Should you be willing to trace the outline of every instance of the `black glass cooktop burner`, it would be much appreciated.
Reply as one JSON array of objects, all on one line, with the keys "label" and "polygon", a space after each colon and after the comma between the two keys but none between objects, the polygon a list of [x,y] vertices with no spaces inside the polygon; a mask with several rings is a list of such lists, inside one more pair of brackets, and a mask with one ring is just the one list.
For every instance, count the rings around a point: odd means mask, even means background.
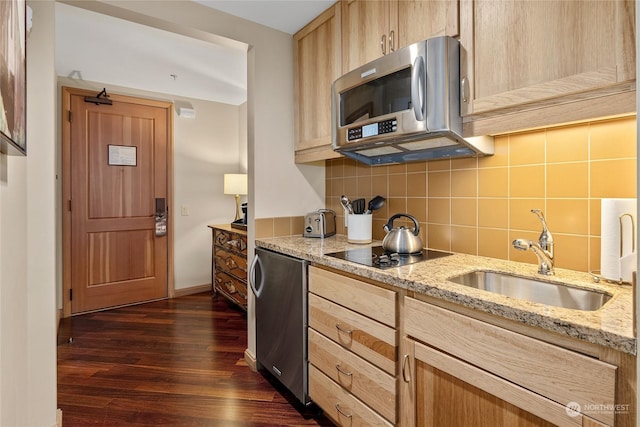
[{"label": "black glass cooktop burner", "polygon": [[372,267],[385,268],[402,266],[443,257],[451,255],[451,253],[425,249],[420,252],[413,254],[406,254],[388,253],[380,246],[374,247],[365,247],[338,252],[325,254],[325,255],[337,258]]}]

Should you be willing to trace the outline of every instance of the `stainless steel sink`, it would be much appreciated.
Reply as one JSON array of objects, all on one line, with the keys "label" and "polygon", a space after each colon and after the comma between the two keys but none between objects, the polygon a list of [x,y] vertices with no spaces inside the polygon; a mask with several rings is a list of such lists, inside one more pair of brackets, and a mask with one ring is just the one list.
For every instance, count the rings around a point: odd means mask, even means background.
[{"label": "stainless steel sink", "polygon": [[484,271],[474,271],[447,279],[455,283],[523,300],[554,306],[577,310],[590,311],[600,309],[612,296],[607,293],[571,287],[563,284],[547,282],[500,273]]}]

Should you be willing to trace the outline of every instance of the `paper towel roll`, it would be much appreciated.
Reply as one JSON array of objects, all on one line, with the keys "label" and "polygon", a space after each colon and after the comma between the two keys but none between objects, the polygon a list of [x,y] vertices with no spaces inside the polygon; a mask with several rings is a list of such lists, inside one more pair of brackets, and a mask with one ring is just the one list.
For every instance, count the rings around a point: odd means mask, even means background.
[{"label": "paper towel roll", "polygon": [[629,283],[631,283],[633,278],[633,273],[637,268],[637,254],[635,252],[628,255],[622,257],[620,261],[620,273],[622,281]]},{"label": "paper towel roll", "polygon": [[[621,234],[620,217],[625,214],[630,214],[633,220],[636,225],[637,199],[608,199],[604,198],[601,204],[601,275],[606,279],[617,281],[621,280],[630,281],[632,269],[636,269],[632,262],[624,262],[625,272],[621,267],[621,259],[628,256],[634,252],[632,248],[635,248],[635,234],[632,230],[630,218],[627,216],[623,218],[622,236]],[[622,254],[621,251],[621,238],[622,240]]]}]

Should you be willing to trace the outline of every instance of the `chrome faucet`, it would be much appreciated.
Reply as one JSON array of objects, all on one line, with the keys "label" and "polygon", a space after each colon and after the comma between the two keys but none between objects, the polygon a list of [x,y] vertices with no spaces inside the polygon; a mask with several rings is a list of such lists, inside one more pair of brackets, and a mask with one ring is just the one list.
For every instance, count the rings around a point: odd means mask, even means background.
[{"label": "chrome faucet", "polygon": [[531,212],[535,214],[541,222],[543,228],[538,242],[536,242],[524,239],[517,239],[512,242],[513,247],[516,249],[525,251],[531,249],[538,258],[538,273],[546,275],[554,275],[554,244],[553,237],[547,226],[546,221],[542,212],[540,209],[532,209]]}]

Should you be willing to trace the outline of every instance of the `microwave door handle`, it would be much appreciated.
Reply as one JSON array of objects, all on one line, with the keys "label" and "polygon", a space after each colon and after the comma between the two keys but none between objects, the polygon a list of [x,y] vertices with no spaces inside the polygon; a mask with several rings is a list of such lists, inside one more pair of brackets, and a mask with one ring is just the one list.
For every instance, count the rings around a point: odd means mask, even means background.
[{"label": "microwave door handle", "polygon": [[411,100],[416,120],[423,121],[425,116],[424,107],[425,98],[424,96],[425,84],[424,61],[422,56],[418,56],[414,62],[412,69],[411,82]]}]

